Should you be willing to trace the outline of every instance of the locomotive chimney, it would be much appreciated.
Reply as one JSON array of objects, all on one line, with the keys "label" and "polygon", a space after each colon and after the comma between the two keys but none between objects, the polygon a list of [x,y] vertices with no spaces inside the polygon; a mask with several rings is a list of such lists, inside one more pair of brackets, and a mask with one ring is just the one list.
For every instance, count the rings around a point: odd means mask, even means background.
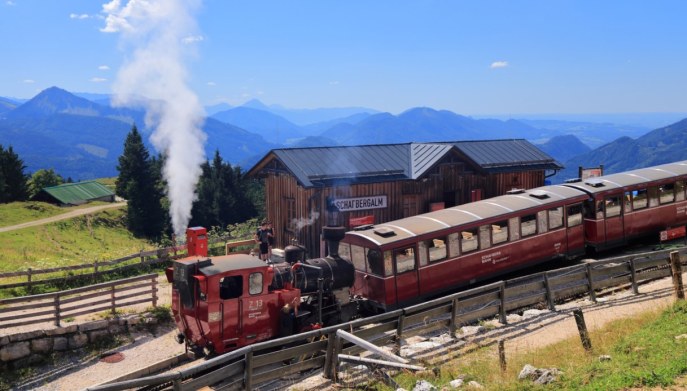
[{"label": "locomotive chimney", "polygon": [[207,240],[206,229],[202,227],[192,227],[186,229],[187,242],[188,256],[192,256],[207,257],[208,251],[208,245]]},{"label": "locomotive chimney", "polygon": [[327,217],[326,226],[322,228],[322,236],[327,244],[327,252],[329,257],[338,257],[338,249],[340,240],[344,237],[346,230],[344,226],[340,223],[341,215],[339,210],[335,203],[335,199],[332,197],[327,197],[326,204],[327,202]]}]

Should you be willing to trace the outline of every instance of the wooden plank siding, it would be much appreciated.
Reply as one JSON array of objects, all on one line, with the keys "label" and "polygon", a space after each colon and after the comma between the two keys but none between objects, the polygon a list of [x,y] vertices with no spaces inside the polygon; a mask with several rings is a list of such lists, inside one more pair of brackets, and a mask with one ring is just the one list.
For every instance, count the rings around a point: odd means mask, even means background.
[{"label": "wooden plank siding", "polygon": [[337,223],[351,229],[348,221],[352,218],[372,215],[376,224],[430,211],[430,204],[442,201],[448,207],[470,202],[472,189],[481,189],[483,198],[488,198],[503,194],[515,187],[528,189],[544,185],[544,171],[528,171],[485,175],[466,170],[463,163],[440,164],[432,173],[422,180],[406,180],[372,183],[355,184],[326,187],[304,188],[298,185],[296,178],[285,172],[270,171],[264,177],[265,183],[266,213],[275,230],[276,240],[275,247],[283,248],[296,242],[307,248],[311,257],[324,256],[319,236],[327,222],[326,204],[327,196],[335,199],[387,195],[388,208],[362,210],[339,213]]}]

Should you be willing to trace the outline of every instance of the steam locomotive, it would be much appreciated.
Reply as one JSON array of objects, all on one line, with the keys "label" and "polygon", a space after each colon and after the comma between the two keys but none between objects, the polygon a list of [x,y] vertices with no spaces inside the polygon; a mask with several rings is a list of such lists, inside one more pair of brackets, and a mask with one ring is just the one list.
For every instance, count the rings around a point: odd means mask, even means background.
[{"label": "steam locomotive", "polygon": [[187,231],[189,257],[175,262],[167,271],[167,279],[173,283],[173,314],[180,331],[178,340],[195,349],[221,353],[271,338],[346,321],[356,316],[400,308],[470,284],[543,262],[557,262],[577,257],[591,251],[599,251],[621,246],[634,239],[669,229],[673,233],[684,235],[687,222],[687,160],[648,168],[527,190],[515,189],[502,196],[375,225],[365,226],[346,232],[345,227],[324,227],[323,237],[328,243],[328,257],[305,260],[303,248],[291,245],[285,249],[285,261],[269,265],[250,255],[239,254],[208,258],[204,228],[191,228]]}]

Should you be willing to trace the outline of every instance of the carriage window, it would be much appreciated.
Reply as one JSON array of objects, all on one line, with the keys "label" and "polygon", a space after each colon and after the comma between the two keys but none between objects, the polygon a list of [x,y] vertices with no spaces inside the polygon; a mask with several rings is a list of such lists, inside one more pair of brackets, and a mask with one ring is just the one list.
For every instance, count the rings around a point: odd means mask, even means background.
[{"label": "carriage window", "polygon": [[355,269],[364,272],[370,269],[366,269],[366,265],[365,250],[363,247],[355,245],[351,245],[351,260],[353,264]]},{"label": "carriage window", "polygon": [[228,276],[220,279],[220,298],[223,300],[231,299],[235,299],[240,297],[243,291],[242,276]]},{"label": "carriage window", "polygon": [[520,222],[519,218],[515,217],[514,218],[510,218],[508,222],[509,226],[509,227],[510,240],[513,241],[518,240],[520,237],[520,232],[519,225],[520,227]]},{"label": "carriage window", "polygon": [[567,207],[567,227],[579,226],[582,222],[582,207],[581,203],[576,205],[572,205]]},{"label": "carriage window", "polygon": [[545,211],[540,211],[537,213],[538,229],[538,233],[546,233],[548,230],[548,216],[547,211],[543,210]]},{"label": "carriage window", "polygon": [[595,207],[596,213],[596,219],[603,219],[604,217],[604,202],[601,200],[597,200],[596,203],[596,209]]},{"label": "carriage window", "polygon": [[671,183],[669,184],[662,185],[658,187],[659,194],[659,198],[660,204],[664,204],[674,202],[675,198],[675,193],[674,191],[675,185]]},{"label": "carriage window", "polygon": [[624,198],[623,199],[624,205],[624,209],[626,213],[627,213],[632,211],[632,201],[631,192],[625,192]]},{"label": "carriage window", "polygon": [[642,209],[647,207],[647,190],[645,189],[640,189],[642,190],[638,190],[632,191],[632,208],[633,210],[637,210]]},{"label": "carriage window", "polygon": [[460,255],[459,250],[460,244],[459,246],[460,237],[459,233],[453,233],[448,236],[448,246],[449,256],[452,257],[456,257]]},{"label": "carriage window", "polygon": [[447,258],[447,254],[446,237],[443,237],[429,241],[429,258],[430,262],[433,262],[443,260]]},{"label": "carriage window", "polygon": [[608,197],[605,201],[606,217],[613,217],[621,215],[621,205],[619,196],[615,196],[613,197]]},{"label": "carriage window", "polygon": [[487,249],[491,247],[491,230],[489,225],[484,225],[479,227],[479,245],[480,249]]},{"label": "carriage window", "polygon": [[415,253],[412,247],[407,248],[394,250],[394,254],[396,263],[396,273],[399,274],[409,271],[415,270]]},{"label": "carriage window", "polygon": [[461,252],[464,253],[476,250],[478,246],[477,231],[475,228],[470,230],[466,230],[461,232]]},{"label": "carriage window", "polygon": [[551,229],[555,229],[563,226],[563,207],[560,207],[556,208],[548,209],[549,227]]},{"label": "carriage window", "polygon": [[492,242],[494,245],[508,241],[508,225],[507,221],[502,221],[500,222],[494,223],[491,225],[492,233]]},{"label": "carriage window", "polygon": [[366,258],[367,262],[367,271],[373,274],[379,275],[380,276],[384,275],[384,260],[382,254],[379,250],[372,249],[368,249]]},{"label": "carriage window", "polygon": [[658,192],[658,188],[656,187],[649,187],[648,189],[649,207],[654,207],[659,205]]},{"label": "carriage window", "polygon": [[384,276],[388,277],[392,275],[393,273],[393,269],[392,252],[390,251],[385,251],[384,254]]},{"label": "carriage window", "polygon": [[530,236],[536,233],[536,214],[524,216],[521,219],[521,236],[524,237]]},{"label": "carriage window", "polygon": [[676,197],[676,201],[681,201],[685,200],[685,182],[681,180],[677,181],[676,180],[675,189]]},{"label": "carriage window", "polygon": [[262,293],[263,289],[263,274],[261,273],[251,273],[249,276],[249,294],[254,295]]},{"label": "carriage window", "polygon": [[339,242],[338,251],[338,255],[339,253],[340,257],[349,261],[352,261],[351,256],[350,244],[342,242]]}]

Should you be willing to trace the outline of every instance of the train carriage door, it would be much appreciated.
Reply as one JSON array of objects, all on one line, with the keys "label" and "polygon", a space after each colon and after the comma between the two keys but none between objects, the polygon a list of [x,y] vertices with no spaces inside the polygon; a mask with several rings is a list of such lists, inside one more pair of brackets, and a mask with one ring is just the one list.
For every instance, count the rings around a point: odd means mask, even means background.
[{"label": "train carriage door", "polygon": [[625,238],[624,233],[623,206],[623,193],[612,195],[605,197],[604,201],[605,221],[604,219],[605,229],[605,246],[611,246],[623,242]]},{"label": "train carriage door", "polygon": [[393,259],[396,276],[396,289],[397,303],[402,306],[411,301],[417,301],[419,295],[418,276],[418,271],[415,247],[412,246],[402,248],[393,250]]},{"label": "train carriage door", "polygon": [[568,255],[572,256],[584,253],[585,249],[583,214],[583,209],[582,204],[566,205],[566,214],[567,246]]},{"label": "train carriage door", "polygon": [[243,290],[243,276],[239,275],[235,276],[225,276],[220,279],[220,283],[219,294],[221,303],[222,329],[222,338],[225,349],[233,345],[237,344],[241,333],[241,320],[242,312],[240,300]]}]

